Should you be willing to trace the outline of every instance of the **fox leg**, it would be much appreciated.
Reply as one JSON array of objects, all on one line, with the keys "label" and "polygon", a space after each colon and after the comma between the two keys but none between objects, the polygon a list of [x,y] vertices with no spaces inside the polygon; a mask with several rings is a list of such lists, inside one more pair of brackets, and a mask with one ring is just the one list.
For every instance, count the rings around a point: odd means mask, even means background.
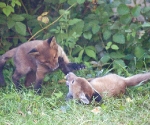
[{"label": "fox leg", "polygon": [[12,77],[14,83],[17,90],[19,90],[23,87],[20,85],[20,81],[19,81],[22,76],[23,76],[21,72],[20,74],[16,69]]},{"label": "fox leg", "polygon": [[51,72],[47,69],[50,69],[48,67],[38,66],[36,73],[36,80],[34,85],[34,89],[37,93],[41,93],[41,91],[43,80],[45,76],[48,72]]},{"label": "fox leg", "polygon": [[8,51],[4,54],[0,56],[0,86],[6,86],[6,85],[3,74],[3,68],[7,60],[13,57],[17,49],[18,48],[13,48],[15,49],[12,49]]},{"label": "fox leg", "polygon": [[0,56],[0,86],[6,86],[6,85],[3,74],[3,69],[6,61],[5,60],[3,56]]},{"label": "fox leg", "polygon": [[13,81],[15,85],[16,89],[20,90],[22,87],[20,83],[20,78],[25,75],[29,73],[31,71],[30,67],[28,68],[20,68],[20,65],[18,68],[17,66],[12,77]]},{"label": "fox leg", "polygon": [[3,67],[5,66],[0,66],[0,85],[1,87],[6,86],[6,85],[3,74]]},{"label": "fox leg", "polygon": [[25,86],[28,87],[32,85],[35,81],[36,77],[36,73],[33,71],[29,72],[26,76],[25,81]]}]

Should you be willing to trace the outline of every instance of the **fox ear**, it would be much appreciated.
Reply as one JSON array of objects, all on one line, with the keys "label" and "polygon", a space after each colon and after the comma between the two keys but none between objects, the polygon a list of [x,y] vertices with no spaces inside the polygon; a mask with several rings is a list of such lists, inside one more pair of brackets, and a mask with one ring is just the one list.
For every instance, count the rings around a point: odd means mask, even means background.
[{"label": "fox ear", "polygon": [[37,49],[35,48],[31,50],[28,54],[35,56],[36,56],[40,55]]},{"label": "fox ear", "polygon": [[50,46],[50,47],[54,48],[52,47],[56,46],[56,40],[54,36],[50,37],[47,41]]},{"label": "fox ear", "polygon": [[86,95],[82,92],[79,96],[81,102],[83,102],[85,104],[89,104],[90,102]]}]

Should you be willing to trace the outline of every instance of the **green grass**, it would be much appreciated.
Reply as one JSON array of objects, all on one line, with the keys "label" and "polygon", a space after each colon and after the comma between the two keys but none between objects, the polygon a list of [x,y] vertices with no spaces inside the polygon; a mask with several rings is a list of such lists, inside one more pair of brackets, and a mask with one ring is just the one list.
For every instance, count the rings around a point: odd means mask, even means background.
[{"label": "green grass", "polygon": [[[56,73],[52,78],[51,82],[43,86],[43,91],[41,95],[35,95],[32,90],[23,89],[22,92],[16,92],[10,80],[6,79],[9,82],[6,88],[0,88],[0,125],[149,125],[150,123],[150,83],[146,84],[142,86],[129,88],[126,94],[120,97],[110,98],[103,99],[103,103],[94,103],[94,102],[90,105],[77,104],[75,101],[66,102],[65,97],[68,89],[65,85],[65,83],[59,84],[56,82],[64,76]],[[6,73],[9,78],[10,73]]]}]

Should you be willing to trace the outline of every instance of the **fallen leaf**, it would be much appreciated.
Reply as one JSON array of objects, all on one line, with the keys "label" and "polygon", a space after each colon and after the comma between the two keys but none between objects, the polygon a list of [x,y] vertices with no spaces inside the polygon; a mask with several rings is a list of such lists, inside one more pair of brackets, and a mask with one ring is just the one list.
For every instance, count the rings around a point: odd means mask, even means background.
[{"label": "fallen leaf", "polygon": [[92,110],[90,111],[93,112],[95,114],[101,113],[100,112],[100,107],[96,107]]},{"label": "fallen leaf", "polygon": [[25,115],[22,111],[18,111],[18,115],[19,114],[24,117],[25,117]]},{"label": "fallen leaf", "polygon": [[126,97],[126,102],[133,102],[133,100],[132,99],[128,97],[127,99]]}]

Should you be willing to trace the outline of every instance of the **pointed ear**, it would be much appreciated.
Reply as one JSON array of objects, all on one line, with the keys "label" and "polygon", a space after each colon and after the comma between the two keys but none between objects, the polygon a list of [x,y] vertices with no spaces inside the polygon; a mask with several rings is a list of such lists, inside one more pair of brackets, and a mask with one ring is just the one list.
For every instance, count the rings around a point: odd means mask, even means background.
[{"label": "pointed ear", "polygon": [[35,48],[31,50],[28,54],[35,56],[36,56],[40,55],[36,48]]},{"label": "pointed ear", "polygon": [[52,36],[52,37],[47,40],[47,41],[50,46],[50,47],[54,47],[56,44],[56,40],[54,36]]},{"label": "pointed ear", "polygon": [[79,95],[79,97],[81,102],[83,102],[85,104],[89,104],[91,102],[89,100],[83,92]]}]

